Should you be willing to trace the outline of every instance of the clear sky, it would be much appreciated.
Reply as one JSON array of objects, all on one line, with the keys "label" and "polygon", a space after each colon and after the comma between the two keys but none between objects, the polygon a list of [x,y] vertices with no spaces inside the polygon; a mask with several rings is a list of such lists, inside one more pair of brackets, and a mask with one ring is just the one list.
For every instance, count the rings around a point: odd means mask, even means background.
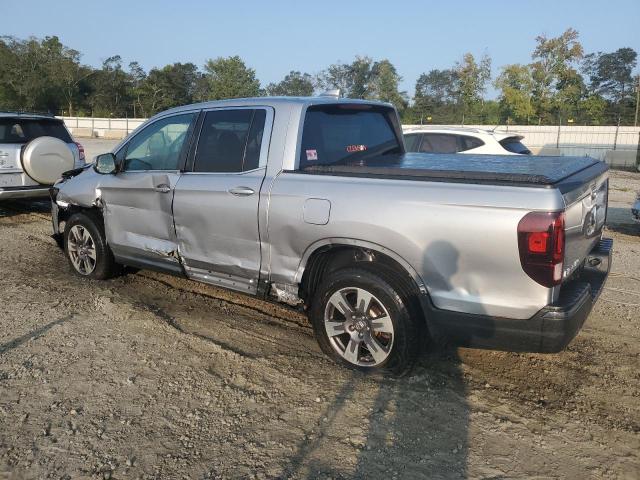
[{"label": "clear sky", "polygon": [[329,0],[308,2],[270,0],[202,1],[190,0],[102,0],[0,0],[3,19],[0,34],[20,37],[57,35],[64,44],[82,52],[84,63],[98,67],[104,59],[115,54],[121,55],[125,64],[136,59],[146,69],[175,62],[192,62],[201,67],[206,59],[221,56],[239,55],[255,70],[263,85],[280,79],[292,69],[315,74],[333,62],[349,62],[357,55],[367,55],[375,59],[388,58],[404,78],[401,87],[413,95],[415,81],[421,73],[434,68],[448,68],[467,51],[479,56],[486,52],[492,57],[494,76],[504,64],[529,62],[537,34],[557,36],[570,26],[577,29],[586,52],[614,50],[621,47],[631,47],[640,52],[640,0],[596,1],[589,0],[483,1],[370,1]]}]

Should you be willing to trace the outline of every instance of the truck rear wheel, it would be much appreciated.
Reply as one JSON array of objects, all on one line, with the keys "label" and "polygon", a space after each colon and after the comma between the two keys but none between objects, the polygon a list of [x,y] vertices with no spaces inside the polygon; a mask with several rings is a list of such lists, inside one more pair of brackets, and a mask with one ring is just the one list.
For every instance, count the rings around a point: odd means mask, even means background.
[{"label": "truck rear wheel", "polygon": [[106,242],[104,230],[100,221],[92,214],[83,212],[72,215],[66,223],[64,233],[64,241],[65,253],[74,273],[84,277],[103,280],[116,276],[120,271],[120,267],[116,264],[112,253]]},{"label": "truck rear wheel", "polygon": [[311,307],[310,318],[319,344],[323,351],[338,362],[351,368],[367,371],[374,370],[385,370],[398,375],[406,373],[414,363],[420,346],[420,330],[416,318],[411,313],[409,301],[403,293],[402,289],[395,286],[392,278],[382,272],[375,272],[359,268],[345,268],[329,274],[318,288]]}]

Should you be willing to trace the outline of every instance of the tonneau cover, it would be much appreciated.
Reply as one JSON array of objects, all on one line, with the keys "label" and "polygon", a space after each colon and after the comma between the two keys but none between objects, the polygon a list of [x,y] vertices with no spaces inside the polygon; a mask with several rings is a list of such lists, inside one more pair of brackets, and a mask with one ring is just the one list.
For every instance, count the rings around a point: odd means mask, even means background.
[{"label": "tonneau cover", "polygon": [[544,186],[554,185],[579,172],[590,170],[592,178],[607,170],[606,164],[590,157],[502,155],[436,154],[413,153],[392,154],[370,158],[355,159],[348,164],[311,166],[304,169],[303,173],[313,173],[334,175],[361,176],[423,180],[476,182],[480,183],[521,184]]}]

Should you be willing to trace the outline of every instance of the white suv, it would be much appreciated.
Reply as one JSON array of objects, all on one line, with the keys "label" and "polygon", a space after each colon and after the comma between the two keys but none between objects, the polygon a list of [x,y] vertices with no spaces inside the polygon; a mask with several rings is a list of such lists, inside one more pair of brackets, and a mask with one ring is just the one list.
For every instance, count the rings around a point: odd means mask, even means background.
[{"label": "white suv", "polygon": [[35,198],[48,196],[49,187],[65,172],[85,165],[85,156],[83,147],[72,139],[62,120],[51,116],[9,112],[0,112],[0,200],[20,198]]},{"label": "white suv", "polygon": [[472,128],[438,127],[423,126],[406,128],[403,132],[407,152],[438,153],[444,153],[448,154],[457,153],[471,154],[530,155],[531,151],[520,141],[525,137],[513,133],[493,132],[495,131]]}]

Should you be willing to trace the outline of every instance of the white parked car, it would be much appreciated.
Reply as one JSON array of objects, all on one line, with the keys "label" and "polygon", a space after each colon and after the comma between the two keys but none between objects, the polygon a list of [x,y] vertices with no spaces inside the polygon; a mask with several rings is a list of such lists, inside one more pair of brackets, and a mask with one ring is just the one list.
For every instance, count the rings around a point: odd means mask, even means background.
[{"label": "white parked car", "polygon": [[85,156],[83,147],[72,138],[63,121],[52,116],[10,112],[0,112],[0,200],[22,198],[48,197],[49,187],[62,176],[62,173],[85,165]]},{"label": "white parked car", "polygon": [[403,132],[407,152],[435,153],[450,154],[454,153],[506,155],[530,155],[531,151],[522,143],[523,136],[512,133],[496,132],[489,130],[460,127],[423,126],[406,128]]}]

